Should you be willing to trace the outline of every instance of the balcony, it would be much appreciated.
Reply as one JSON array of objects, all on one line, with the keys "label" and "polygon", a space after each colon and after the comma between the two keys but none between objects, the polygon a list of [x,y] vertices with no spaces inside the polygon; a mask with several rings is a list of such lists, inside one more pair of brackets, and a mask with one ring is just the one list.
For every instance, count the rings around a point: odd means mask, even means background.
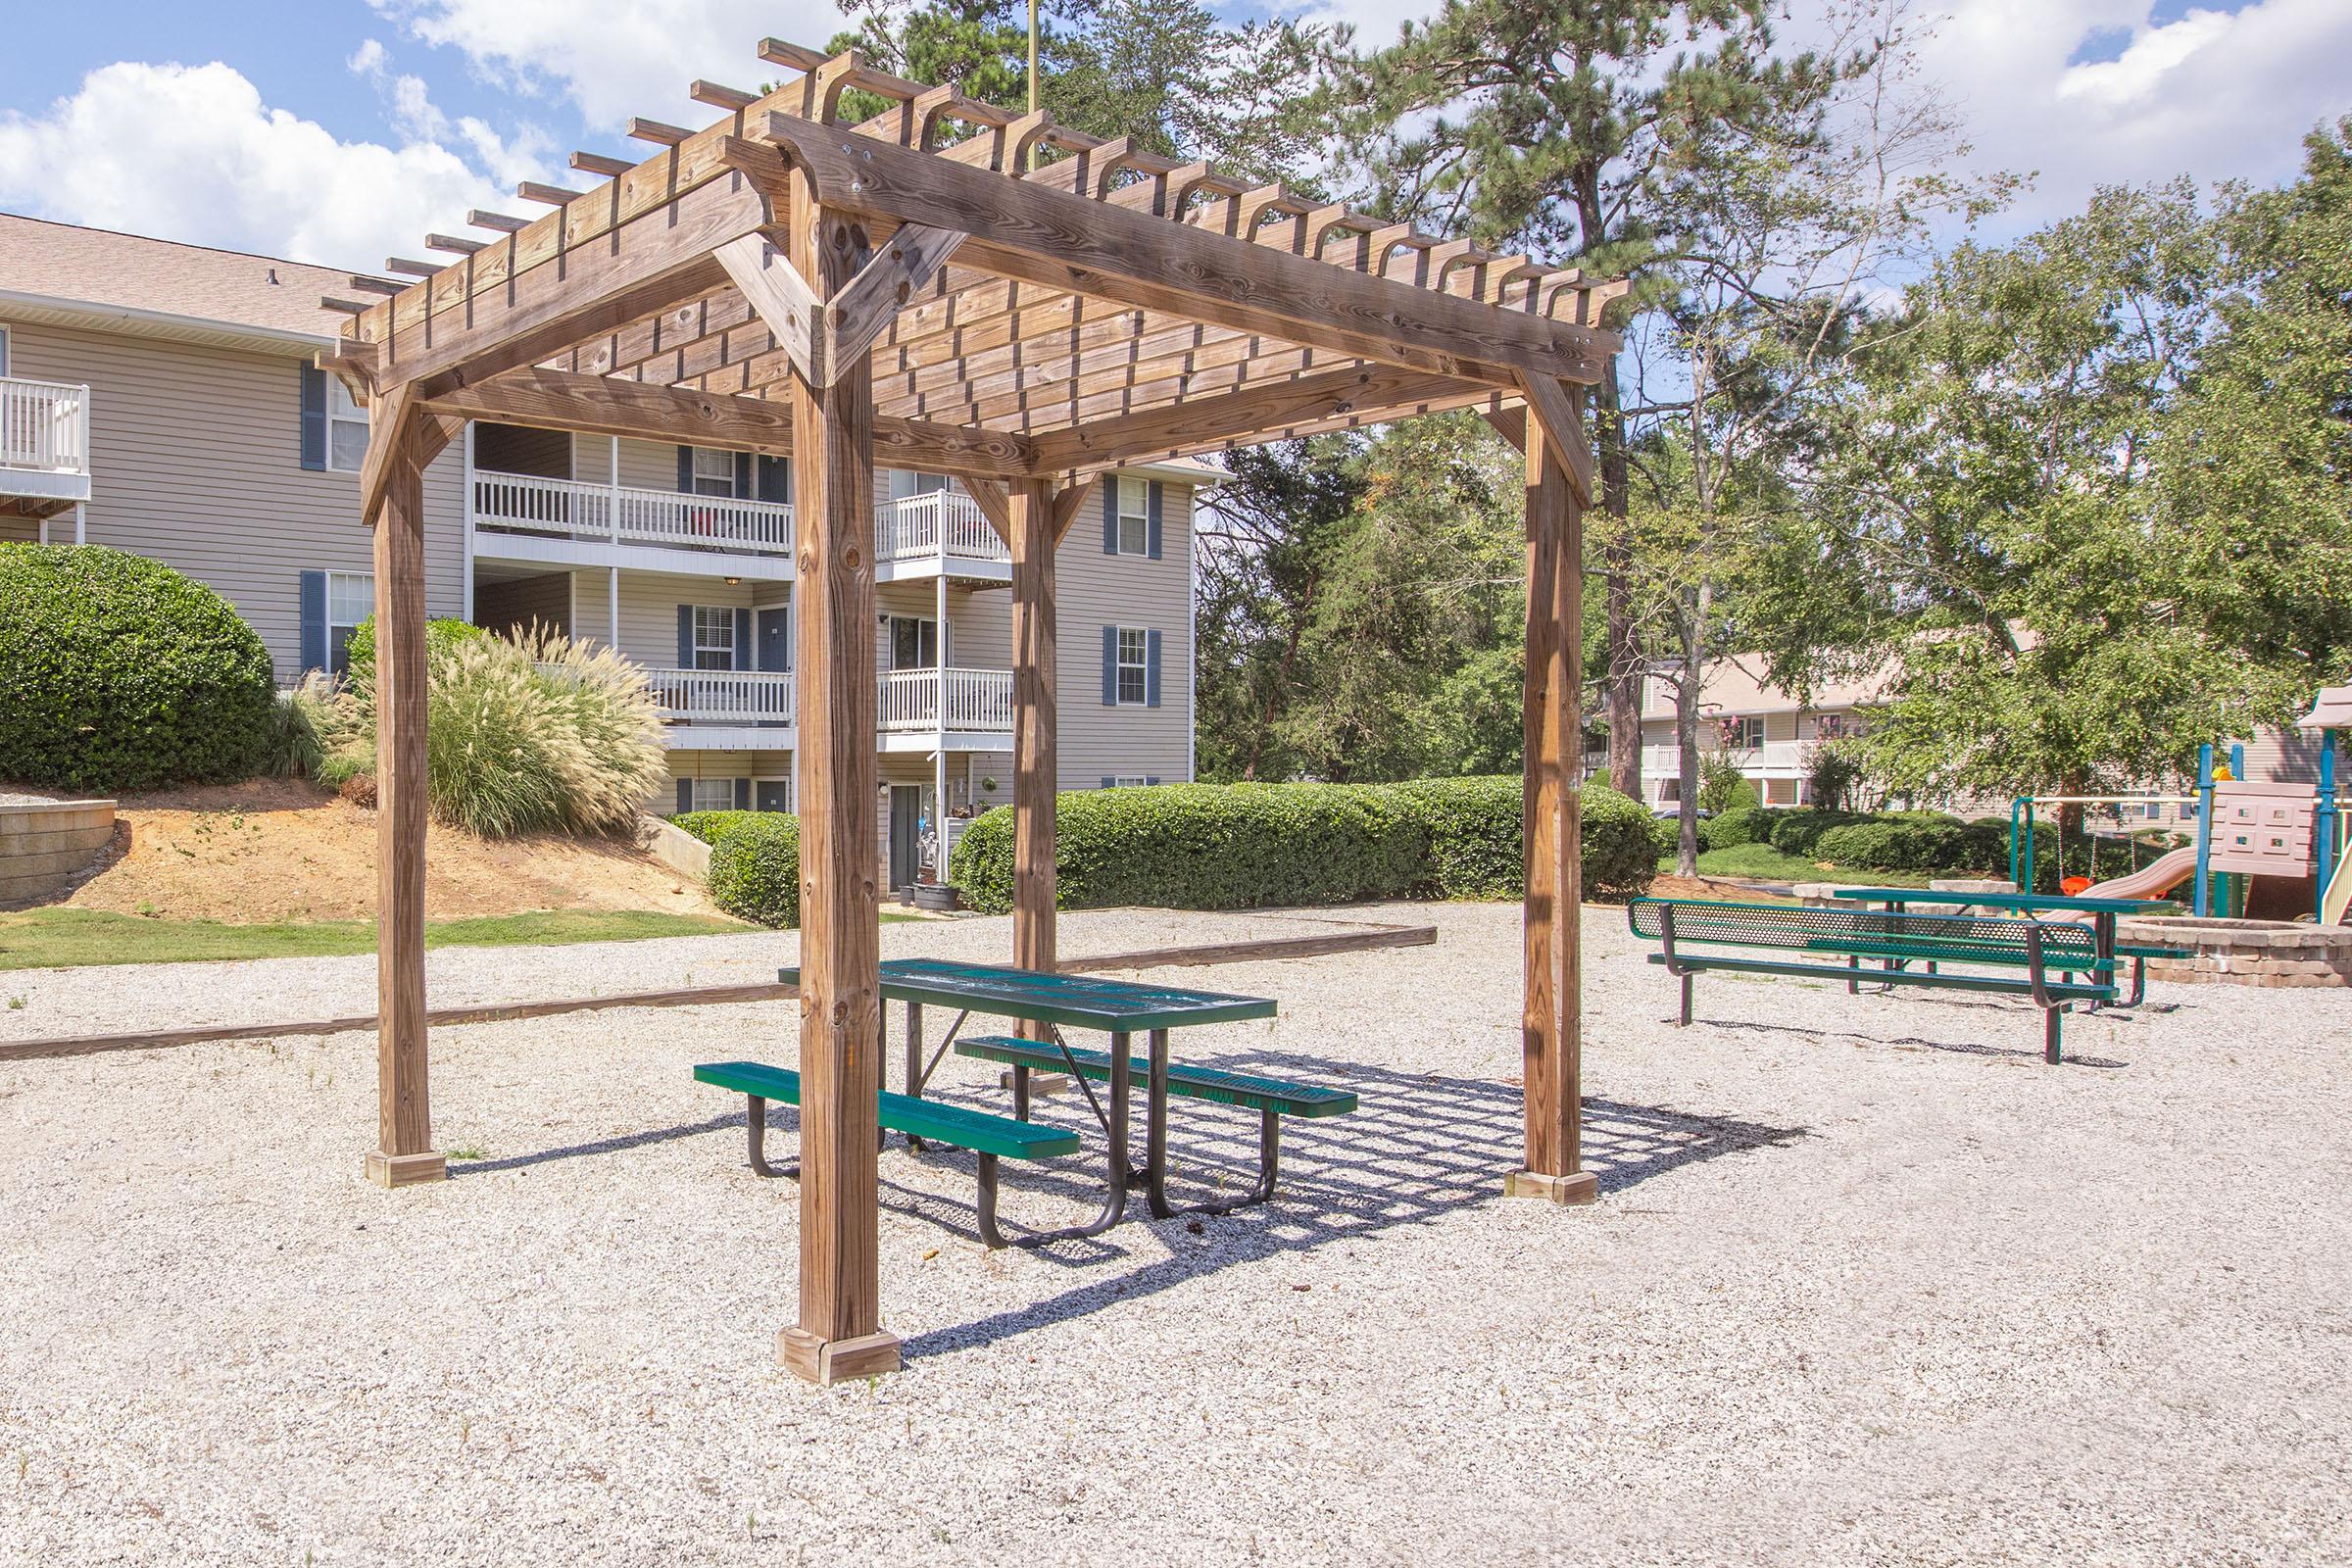
[{"label": "balcony", "polygon": [[1013,684],[1010,670],[949,667],[944,670],[923,668],[887,671],[880,676],[879,724],[885,750],[931,750],[944,735],[949,749],[981,750],[1009,749],[1013,721]]},{"label": "balcony", "polygon": [[477,470],[473,479],[472,515],[476,555],[562,565],[622,566],[716,575],[789,578],[794,538],[793,508],[783,504]]},{"label": "balcony", "polygon": [[877,579],[885,582],[942,575],[997,581],[1010,581],[1009,551],[969,495],[959,490],[936,490],[893,500],[876,507]]},{"label": "balcony", "polygon": [[[1702,735],[1700,754],[1702,767],[1708,759],[1729,760],[1749,779],[1781,778],[1788,779],[1803,778],[1805,771],[1805,753],[1810,743],[1801,741],[1772,741],[1753,748],[1723,748],[1706,744],[1708,737]],[[1679,776],[1680,750],[1674,745],[1648,745],[1642,748],[1642,768],[1645,777],[1670,778]],[[1600,764],[1605,770],[1605,753],[1600,753]]]},{"label": "balcony", "polygon": [[0,497],[12,503],[5,510],[35,516],[49,515],[90,499],[89,388],[81,385],[0,376]]},{"label": "balcony", "polygon": [[[738,750],[793,750],[797,743],[797,682],[793,673],[658,668],[646,670],[672,747],[684,749]],[[944,743],[950,751],[1009,749],[1012,726],[1012,674],[1007,670],[950,668],[944,672],[947,698],[945,726],[941,722],[942,670],[916,669],[883,672],[878,680],[879,745],[885,751],[933,751]]]}]

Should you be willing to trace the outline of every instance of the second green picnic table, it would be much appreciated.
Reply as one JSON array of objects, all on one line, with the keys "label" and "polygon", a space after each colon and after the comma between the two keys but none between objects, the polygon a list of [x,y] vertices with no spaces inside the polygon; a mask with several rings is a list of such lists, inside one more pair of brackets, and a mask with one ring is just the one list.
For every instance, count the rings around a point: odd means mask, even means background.
[{"label": "second green picnic table", "polygon": [[[2098,960],[2112,981],[2117,961],[2117,922],[2121,915],[2155,912],[2169,907],[2171,901],[2003,892],[1984,892],[1885,887],[1837,888],[1829,896],[1836,900],[1878,905],[1892,913],[1914,905],[2006,909],[2034,917],[2044,913],[2089,914]],[[2140,987],[2134,986],[2135,1001]]]}]

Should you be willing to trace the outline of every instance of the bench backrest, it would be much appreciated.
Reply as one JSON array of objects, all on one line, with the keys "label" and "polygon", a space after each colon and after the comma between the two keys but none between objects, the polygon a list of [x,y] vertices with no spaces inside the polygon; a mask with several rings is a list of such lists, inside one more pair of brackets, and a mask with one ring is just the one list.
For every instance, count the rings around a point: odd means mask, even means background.
[{"label": "bench backrest", "polygon": [[2043,924],[2025,919],[1860,908],[1642,898],[1628,903],[1629,926],[1637,936],[1663,939],[1670,919],[1674,944],[1700,944],[2016,965],[2028,962],[2027,934],[2038,931],[2046,968],[2090,969],[2098,957],[2094,931],[2076,923]]}]

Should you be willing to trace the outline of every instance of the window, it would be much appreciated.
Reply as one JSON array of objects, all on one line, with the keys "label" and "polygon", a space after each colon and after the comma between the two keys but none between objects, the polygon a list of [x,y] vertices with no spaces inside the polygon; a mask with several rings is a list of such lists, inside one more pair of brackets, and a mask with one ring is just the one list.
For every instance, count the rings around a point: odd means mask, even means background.
[{"label": "window", "polygon": [[691,476],[693,493],[704,496],[733,497],[735,493],[736,466],[735,455],[727,450],[695,448],[693,452]]},{"label": "window", "polygon": [[892,500],[949,490],[951,481],[947,475],[895,468],[888,470],[888,492]]},{"label": "window", "polygon": [[348,644],[355,627],[373,613],[373,579],[371,573],[328,572],[326,576],[326,605],[328,667],[336,675],[347,674],[349,665]]},{"label": "window", "polygon": [[1735,717],[1727,717],[1720,721],[1720,734],[1723,748],[1733,750],[1750,750],[1760,748],[1764,743],[1764,721],[1760,714]]},{"label": "window", "polygon": [[1117,481],[1117,554],[1143,556],[1149,554],[1149,485],[1144,479],[1121,476]]},{"label": "window", "polygon": [[9,334],[6,328],[0,326],[0,376],[8,375],[9,346]]},{"label": "window", "polygon": [[697,778],[692,781],[690,803],[693,810],[732,810],[735,804],[735,781],[730,778]]},{"label": "window", "polygon": [[693,667],[702,670],[723,670],[736,668],[735,612],[730,607],[696,606],[693,612]]},{"label": "window", "polygon": [[353,401],[350,391],[338,377],[325,376],[327,431],[327,465],[330,469],[357,472],[363,467],[368,443],[368,414]]},{"label": "window", "polygon": [[890,619],[891,667],[895,669],[934,668],[938,662],[938,625],[935,619],[893,615]]},{"label": "window", "polygon": [[1119,706],[1143,706],[1148,700],[1148,632],[1142,628],[1120,627],[1117,632],[1116,653],[1116,700]]},{"label": "window", "polygon": [[1112,781],[1114,786],[1120,788],[1147,787],[1148,783],[1148,776],[1140,775],[1114,776]]}]

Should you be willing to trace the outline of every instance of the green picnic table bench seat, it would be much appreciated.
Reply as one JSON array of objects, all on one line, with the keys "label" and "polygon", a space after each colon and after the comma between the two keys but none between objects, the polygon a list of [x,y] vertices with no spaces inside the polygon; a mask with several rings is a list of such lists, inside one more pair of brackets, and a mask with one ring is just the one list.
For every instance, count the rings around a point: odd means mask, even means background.
[{"label": "green picnic table bench seat", "polygon": [[[1680,1025],[1690,1023],[1692,976],[1709,971],[1837,979],[1853,988],[1866,958],[1884,965],[1866,972],[1871,982],[2028,997],[2045,1013],[2045,1059],[2060,1061],[2063,1013],[2075,1003],[2112,1003],[2118,994],[2092,929],[2085,925],[1962,914],[1691,900],[1635,899],[1628,906],[1629,927],[1636,935],[1659,940],[1663,951],[1649,956],[1682,981]],[[1954,974],[1939,968],[1949,962],[2023,973]],[[1781,957],[1745,956],[1693,949],[1738,948],[1782,954]]]},{"label": "green picnic table bench seat", "polygon": [[[1203,1204],[1181,1212],[1222,1213],[1269,1200],[1279,1175],[1281,1117],[1288,1115],[1314,1118],[1348,1115],[1359,1107],[1354,1092],[1304,1085],[1272,1077],[1171,1063],[1165,1067],[1165,1095],[1228,1104],[1260,1112],[1259,1173],[1251,1192],[1240,1200]],[[1094,1081],[1112,1080],[1114,1059],[1110,1053],[1014,1037],[990,1036],[956,1040],[958,1054],[1013,1066],[1016,1114],[1026,1114],[1029,1072],[1073,1070]],[[1161,1185],[1159,1154],[1153,1154],[1151,1196],[1154,1217],[1169,1218],[1180,1212],[1169,1204]],[[1149,1096],[1152,1149],[1165,1152],[1160,1097]],[[1152,1066],[1149,1057],[1128,1057],[1129,1078],[1149,1082]]]},{"label": "green picnic table bench seat", "polygon": [[[877,1121],[880,1128],[969,1150],[990,1161],[998,1157],[1040,1159],[1075,1153],[1080,1146],[1076,1132],[996,1115],[951,1103],[884,1091],[877,1094]],[[692,1070],[695,1080],[745,1095],[750,1104],[749,1146],[752,1166],[760,1176],[798,1175],[798,1166],[771,1168],[763,1155],[764,1108],[768,1100],[798,1105],[801,1102],[801,1077],[797,1071],[757,1062],[734,1061],[700,1064]]]}]

